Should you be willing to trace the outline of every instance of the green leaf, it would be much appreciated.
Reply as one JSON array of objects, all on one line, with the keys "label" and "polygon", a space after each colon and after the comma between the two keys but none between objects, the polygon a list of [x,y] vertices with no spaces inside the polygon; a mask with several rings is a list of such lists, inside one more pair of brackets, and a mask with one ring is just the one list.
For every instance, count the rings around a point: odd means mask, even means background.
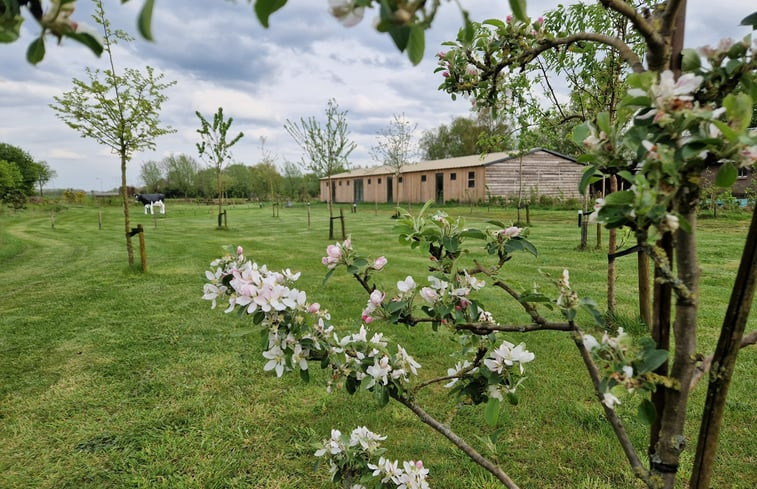
[{"label": "green leaf", "polygon": [[490,397],[487,402],[484,414],[486,423],[492,426],[496,426],[498,419],[500,402],[497,398]]},{"label": "green leaf", "polygon": [[45,49],[44,40],[41,36],[32,42],[29,46],[27,50],[27,59],[30,63],[35,65],[41,61],[44,57],[45,53]]},{"label": "green leaf", "polygon": [[323,282],[322,280],[322,285],[325,285],[326,283],[333,274],[336,269],[334,268],[333,268],[329,270],[324,277]]},{"label": "green leaf", "polygon": [[720,187],[729,187],[735,183],[738,177],[738,169],[730,162],[725,162],[719,169],[716,175],[715,180],[715,184]]},{"label": "green leaf", "polygon": [[465,229],[467,230],[463,230],[460,234],[461,237],[467,237],[477,239],[486,239],[486,234],[483,232],[477,229]]},{"label": "green leaf", "polygon": [[586,189],[591,182],[597,170],[595,166],[589,166],[582,175],[579,185],[579,192],[583,195],[586,191]]},{"label": "green leaf", "polygon": [[508,401],[511,405],[518,405],[518,398],[516,394],[511,392],[508,392],[506,396]]},{"label": "green leaf", "polygon": [[[240,337],[248,335],[257,331],[257,328],[244,328],[235,331],[230,334],[230,337]],[[267,342],[265,346],[264,344],[265,349],[267,349]],[[266,333],[266,343],[268,338]]]},{"label": "green leaf", "polygon": [[[404,52],[408,45],[410,36],[410,28],[407,26],[402,26],[398,27],[392,26],[388,31],[398,49],[403,52]],[[411,55],[408,53],[409,57]]]},{"label": "green leaf", "polygon": [[309,370],[304,370],[300,369],[299,372],[300,372],[300,376],[303,381],[307,383],[310,381]]},{"label": "green leaf", "polygon": [[667,360],[668,356],[668,350],[655,349],[645,352],[644,359],[642,365],[637,368],[639,374],[653,371],[661,365]]},{"label": "green leaf", "polygon": [[490,19],[487,19],[482,22],[481,23],[485,25],[491,25],[495,27],[501,28],[505,28],[506,24],[502,21],[498,19],[494,18]]},{"label": "green leaf", "polygon": [[379,385],[375,385],[373,389],[374,398],[379,407],[383,407],[387,405],[389,401],[389,394],[388,390],[385,386]]},{"label": "green leaf", "polygon": [[752,26],[752,27],[754,31],[757,26],[757,12],[754,12],[743,19],[740,23],[740,25],[747,26]]},{"label": "green leaf", "polygon": [[610,116],[608,112],[603,111],[597,114],[597,125],[599,129],[609,135],[611,132]]},{"label": "green leaf", "polygon": [[636,195],[631,191],[619,191],[610,194],[606,196],[605,201],[605,205],[623,205],[632,204]]},{"label": "green leaf", "polygon": [[723,100],[723,106],[726,110],[727,117],[736,124],[736,131],[741,132],[748,128],[750,123],[753,112],[753,105],[751,97],[744,93],[735,94],[728,94]]},{"label": "green leaf", "polygon": [[588,137],[591,131],[587,123],[583,123],[574,127],[572,133],[573,140],[578,146],[583,146],[583,141]]},{"label": "green leaf", "polygon": [[407,47],[408,51],[408,56],[412,64],[415,65],[419,64],[422,60],[425,49],[425,33],[424,28],[418,25],[413,25],[410,29],[410,33]]},{"label": "green leaf", "polygon": [[70,32],[65,34],[65,36],[74,39],[84,45],[88,47],[95,55],[99,57],[103,51],[103,47],[100,43],[98,39],[91,35],[87,33]]},{"label": "green leaf", "polygon": [[269,16],[287,4],[287,0],[255,0],[254,10],[259,21],[265,28],[269,27]]},{"label": "green leaf", "polygon": [[693,49],[684,49],[681,51],[682,59],[682,67],[683,71],[689,72],[697,70],[701,67],[701,61],[698,53]]},{"label": "green leaf", "polygon": [[138,29],[141,35],[146,39],[150,41],[154,40],[152,35],[151,28],[152,17],[154,4],[154,0],[146,0],[140,12],[138,19]]},{"label": "green leaf", "polygon": [[509,4],[515,18],[523,22],[527,22],[528,18],[526,12],[526,0],[509,0]]},{"label": "green leaf", "polygon": [[657,418],[657,412],[655,407],[653,403],[648,399],[644,399],[639,406],[638,411],[638,416],[641,422],[645,424],[650,426],[654,423]]}]

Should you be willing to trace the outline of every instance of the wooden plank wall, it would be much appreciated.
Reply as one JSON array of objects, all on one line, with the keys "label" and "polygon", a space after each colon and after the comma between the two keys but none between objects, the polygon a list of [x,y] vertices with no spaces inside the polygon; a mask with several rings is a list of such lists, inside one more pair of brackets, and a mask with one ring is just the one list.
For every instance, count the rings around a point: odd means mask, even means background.
[{"label": "wooden plank wall", "polygon": [[492,195],[505,197],[518,195],[520,185],[519,176],[521,168],[523,181],[522,186],[523,197],[528,198],[531,194],[570,198],[581,198],[578,189],[584,166],[545,152],[536,152],[522,156],[522,164],[520,158],[515,158],[486,166],[486,180],[489,191]]}]

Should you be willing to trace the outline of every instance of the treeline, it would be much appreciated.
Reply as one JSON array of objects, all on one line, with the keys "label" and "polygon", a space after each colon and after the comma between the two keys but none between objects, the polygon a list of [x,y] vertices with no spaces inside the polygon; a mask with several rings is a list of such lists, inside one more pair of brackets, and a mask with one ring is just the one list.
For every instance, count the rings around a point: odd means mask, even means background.
[{"label": "treeline", "polygon": [[[275,164],[269,161],[265,161],[252,166],[239,163],[232,164],[223,169],[221,176],[224,195],[228,198],[239,198],[264,201],[268,200],[287,199],[298,201],[317,199],[320,193],[318,176],[311,173],[304,174],[298,165],[286,162],[281,173]],[[218,193],[215,169],[204,167],[191,156],[184,154],[172,155],[158,161],[147,161],[141,167],[140,176],[144,184],[143,192],[152,193],[163,193],[169,198],[216,198]]]},{"label": "treeline", "polygon": [[0,202],[15,208],[20,208],[24,206],[29,197],[34,195],[38,189],[41,196],[43,186],[56,175],[45,161],[35,161],[29,153],[18,147],[5,143],[0,142]]}]

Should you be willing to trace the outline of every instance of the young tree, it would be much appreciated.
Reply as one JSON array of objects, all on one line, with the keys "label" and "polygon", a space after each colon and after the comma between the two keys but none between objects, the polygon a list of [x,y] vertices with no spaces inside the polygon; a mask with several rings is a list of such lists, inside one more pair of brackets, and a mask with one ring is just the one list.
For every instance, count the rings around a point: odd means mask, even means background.
[{"label": "young tree", "polygon": [[140,177],[144,184],[148,192],[161,192],[161,186],[165,181],[163,175],[163,171],[160,164],[155,161],[151,160],[143,163],[140,169]]},{"label": "young tree", "polygon": [[[332,194],[333,190],[331,176],[337,173],[343,171],[349,167],[348,157],[356,147],[355,143],[348,138],[350,134],[346,120],[347,110],[341,111],[335,99],[330,99],[325,110],[326,121],[324,126],[313,116],[306,118],[300,118],[299,123],[287,120],[284,126],[285,129],[300,147],[304,154],[301,160],[303,166],[313,172],[320,178],[326,177],[328,186],[327,199],[330,218],[333,218]],[[334,239],[331,233],[329,239]]]},{"label": "young tree", "polygon": [[21,175],[21,181],[17,187],[25,195],[29,196],[33,195],[38,179],[39,165],[29,153],[20,147],[5,143],[0,143],[0,160],[4,160],[15,165]]},{"label": "young tree", "polygon": [[144,71],[126,67],[120,74],[116,69],[112,48],[120,41],[128,42],[134,40],[127,32],[112,29],[101,0],[95,0],[95,13],[92,17],[102,30],[104,50],[107,55],[109,69],[86,69],[88,81],[73,79],[74,88],[54,98],[56,103],[50,105],[58,117],[83,137],[90,138],[112,149],[120,157],[121,177],[121,191],[128,262],[131,267],[135,263],[130,230],[129,199],[126,176],[127,164],[136,152],[155,148],[155,138],[175,131],[171,128],[161,126],[159,116],[162,104],[168,99],[164,91],[176,82],[163,82],[164,75],[147,66]]},{"label": "young tree", "polygon": [[381,130],[377,138],[377,144],[371,148],[371,156],[380,163],[392,169],[395,177],[395,196],[398,206],[400,203],[400,197],[399,182],[403,167],[410,163],[410,159],[414,157],[417,152],[417,147],[413,141],[413,133],[417,127],[417,124],[411,124],[405,117],[394,114],[393,119],[387,128]]},{"label": "young tree", "polygon": [[237,135],[230,139],[228,132],[234,118],[224,119],[222,107],[219,107],[214,115],[212,124],[207,121],[198,110],[195,113],[200,120],[201,126],[197,131],[201,138],[201,142],[196,144],[200,158],[204,160],[209,166],[215,170],[217,184],[218,206],[218,211],[219,219],[222,212],[223,201],[222,173],[226,164],[233,158],[230,149],[245,135],[240,131]]}]

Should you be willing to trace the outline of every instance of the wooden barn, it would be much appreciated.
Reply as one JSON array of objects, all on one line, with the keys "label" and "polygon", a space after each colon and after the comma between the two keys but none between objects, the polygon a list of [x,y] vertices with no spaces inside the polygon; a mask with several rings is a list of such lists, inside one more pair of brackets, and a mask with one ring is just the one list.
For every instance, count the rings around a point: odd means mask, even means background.
[{"label": "wooden barn", "polygon": [[[484,201],[491,197],[513,197],[521,193],[525,199],[535,195],[565,198],[580,198],[578,187],[584,166],[572,158],[549,150],[538,148],[522,154],[515,152],[503,152],[427,161],[404,166],[398,177],[389,166],[362,168],[332,176],[331,201],[338,203],[378,202],[383,203],[404,202],[419,203],[431,200],[440,203],[452,201],[465,202]],[[321,201],[328,201],[328,178],[321,178]]]}]

